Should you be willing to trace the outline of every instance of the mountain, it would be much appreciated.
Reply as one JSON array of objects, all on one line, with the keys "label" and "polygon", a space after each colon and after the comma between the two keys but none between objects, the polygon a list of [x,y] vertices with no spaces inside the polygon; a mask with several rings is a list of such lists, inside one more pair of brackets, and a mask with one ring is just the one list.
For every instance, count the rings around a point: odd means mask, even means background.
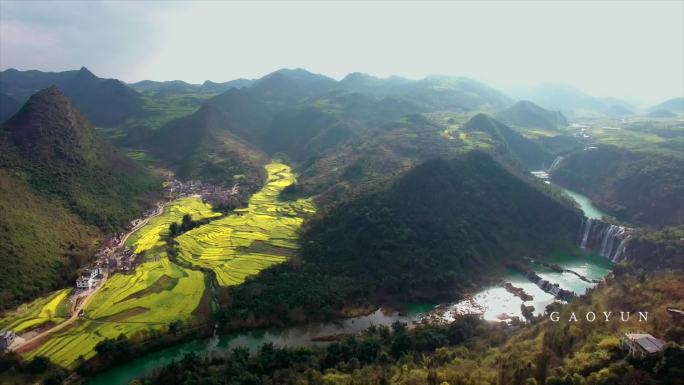
[{"label": "mountain", "polygon": [[675,114],[684,113],[684,98],[680,97],[679,98],[675,98],[667,100],[649,108],[649,111],[653,112],[659,110],[664,110],[669,111]]},{"label": "mountain", "polygon": [[166,81],[157,81],[145,80],[128,85],[139,92],[154,92],[177,93],[191,93],[195,92],[210,93],[217,93],[224,92],[232,88],[250,87],[254,82],[254,80],[248,79],[238,79],[220,83],[218,83],[208,80],[201,84],[191,84],[180,80]]},{"label": "mountain", "polygon": [[200,86],[197,84],[191,84],[180,80],[166,81],[158,81],[144,80],[134,83],[128,84],[128,86],[139,92],[145,92],[149,91],[156,92],[196,92]]},{"label": "mountain", "polygon": [[260,95],[264,98],[269,98],[281,103],[318,95],[324,93],[333,89],[336,84],[334,79],[319,74],[315,74],[300,68],[295,69],[281,69],[267,75],[255,81],[252,87],[256,94]]},{"label": "mountain", "polygon": [[161,128],[151,141],[153,153],[168,164],[175,166],[181,178],[202,179],[213,183],[229,185],[239,181],[246,188],[260,185],[264,176],[263,165],[267,163],[268,157],[263,153],[232,133],[226,126],[230,121],[223,111],[210,104],[202,107],[194,114],[174,121]]},{"label": "mountain", "polygon": [[[265,153],[286,155],[291,161],[300,162],[362,135],[404,115],[424,111],[421,107],[402,99],[365,94],[337,89],[335,80],[301,70],[279,70],[258,80],[250,87],[232,88],[206,101],[199,110],[190,116],[175,120],[155,132],[147,142],[148,146],[171,166],[181,171],[181,175],[193,176],[208,175],[200,171],[207,163],[205,154],[217,155],[220,151],[236,154],[250,152],[241,162],[246,170],[261,162]],[[214,179],[230,180],[233,174],[220,176],[222,167],[212,167]],[[218,136],[231,139],[216,141],[210,146],[202,138]],[[181,141],[171,138],[189,138],[181,145],[176,145]]]},{"label": "mountain", "polygon": [[398,77],[392,77],[385,79],[376,78],[369,75],[358,73],[352,73],[339,82],[338,86],[343,89],[358,92],[370,93],[379,96],[388,96],[405,100],[420,106],[425,109],[437,110],[450,109],[461,111],[469,111],[478,109],[487,110],[495,110],[502,109],[510,105],[512,101],[500,92],[482,83],[464,77],[432,76],[419,80],[410,80]]},{"label": "mountain", "polygon": [[465,144],[458,140],[453,141],[445,140],[441,135],[443,128],[419,114],[412,114],[386,124],[319,154],[313,155],[299,167],[300,176],[295,190],[299,194],[306,196],[315,195],[318,206],[322,209],[349,200],[355,199],[368,193],[382,188],[400,175],[426,160],[439,156],[450,157],[463,150]]},{"label": "mountain", "polygon": [[627,116],[634,115],[634,110],[630,108],[620,105],[611,105],[604,109],[604,113],[610,117],[615,118],[622,118]]},{"label": "mountain", "polygon": [[544,109],[529,101],[519,101],[512,106],[498,113],[497,116],[500,120],[513,125],[529,128],[539,128],[551,130],[555,130],[560,126],[567,126],[568,122],[560,111],[552,111]]},{"label": "mountain", "polygon": [[0,225],[3,229],[0,257],[4,266],[12,266],[2,270],[0,293],[3,305],[9,305],[63,284],[90,253],[101,234],[122,229],[128,221],[149,206],[159,187],[159,181],[132,161],[115,150],[97,134],[90,123],[59,89],[53,86],[34,94],[18,112],[0,127],[0,177],[2,184],[0,197],[3,213]]},{"label": "mountain", "polygon": [[513,258],[542,250],[572,244],[579,224],[579,216],[572,208],[563,206],[525,182],[514,176],[487,154],[475,150],[451,160],[437,159],[428,161],[412,169],[385,189],[364,198],[341,205],[321,218],[312,222],[303,236],[303,257],[310,263],[314,261],[327,264],[333,273],[364,278],[387,290],[404,292],[428,287],[447,290],[451,283],[456,283],[491,264],[502,263],[509,256]]},{"label": "mountain", "polygon": [[545,108],[553,109],[562,111],[583,109],[590,110],[600,110],[604,107],[604,103],[600,100],[574,87],[566,85],[550,83],[544,83],[533,87],[526,88],[522,87],[511,91],[512,95],[518,99],[529,100]]},{"label": "mountain", "polygon": [[21,103],[13,98],[3,93],[0,93],[0,123],[4,122],[4,121],[10,117],[15,113],[21,108]]},{"label": "mountain", "polygon": [[563,84],[551,83],[543,83],[533,87],[520,87],[510,90],[511,95],[519,99],[531,101],[544,108],[562,111],[567,114],[590,111],[616,118],[634,114],[635,108],[629,103],[616,98],[603,98],[593,96],[575,87]]},{"label": "mountain", "polygon": [[128,118],[142,114],[142,100],[139,94],[119,80],[99,78],[84,67],[77,71],[54,72],[28,71],[20,71],[13,69],[9,69],[0,73],[0,92],[4,93],[23,103],[34,93],[41,89],[54,85],[58,86],[92,123],[98,126],[111,127],[121,124]]},{"label": "mountain", "polygon": [[[214,132],[222,130],[259,151],[271,154],[281,153],[296,162],[316,157],[328,150],[358,138],[406,115],[439,110],[452,107],[464,111],[475,109],[492,109],[506,106],[509,100],[497,91],[477,82],[463,78],[433,77],[415,81],[394,77],[380,80],[363,74],[351,74],[338,82],[333,79],[301,69],[281,69],[252,82],[250,87],[232,88],[205,102],[205,106],[213,111]],[[151,147],[159,147],[156,142],[163,142],[166,130],[161,128],[150,142]],[[189,124],[172,122],[168,125],[193,130]],[[194,121],[206,121],[197,116]],[[186,167],[182,165],[171,165],[175,167]],[[197,111],[198,115],[207,112]]]},{"label": "mountain", "polygon": [[492,117],[486,114],[477,114],[469,120],[462,126],[461,131],[468,133],[485,133],[492,139],[498,152],[502,152],[504,155],[508,154],[519,161],[529,169],[539,169],[552,158],[551,156],[537,143],[525,137],[510,127],[498,121]]},{"label": "mountain", "polygon": [[[224,312],[228,318],[239,320],[242,314],[252,314],[255,319],[289,319],[292,308],[314,318],[341,304],[366,304],[391,298],[399,301],[434,300],[445,295],[463,294],[495,272],[505,269],[505,264],[536,253],[572,248],[581,222],[581,215],[572,207],[563,205],[541,191],[533,184],[514,175],[487,153],[471,151],[449,158],[433,158],[403,172],[391,182],[382,184],[370,192],[325,208],[309,221],[301,236],[302,263],[285,265],[277,270],[262,273],[258,280],[249,281],[231,290],[231,307]],[[278,306],[264,306],[271,300],[277,299]]]},{"label": "mountain", "polygon": [[647,114],[648,117],[659,118],[673,118],[677,116],[675,113],[669,110],[665,109],[654,109]]},{"label": "mountain", "polygon": [[650,152],[637,152],[611,146],[601,146],[594,149],[577,152],[567,156],[551,176],[553,181],[558,184],[589,196],[594,204],[620,220],[640,225],[660,226],[684,224],[684,176],[681,171],[684,167],[684,160],[680,157],[671,156]]},{"label": "mountain", "polygon": [[206,80],[203,84],[199,86],[199,90],[203,92],[224,92],[232,88],[237,88],[248,87],[253,86],[254,80],[250,79],[245,79],[241,78],[225,82],[218,83],[208,80]]}]

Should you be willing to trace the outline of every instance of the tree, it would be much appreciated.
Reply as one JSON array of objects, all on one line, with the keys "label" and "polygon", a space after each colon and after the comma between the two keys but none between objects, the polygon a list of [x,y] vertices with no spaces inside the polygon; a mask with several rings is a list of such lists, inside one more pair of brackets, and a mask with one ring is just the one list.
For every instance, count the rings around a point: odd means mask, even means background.
[{"label": "tree", "polygon": [[181,230],[184,232],[189,230],[193,228],[193,221],[190,215],[186,214],[182,216]]},{"label": "tree", "polygon": [[46,357],[42,356],[37,356],[30,362],[29,366],[29,370],[33,373],[44,373],[51,365],[50,359]]},{"label": "tree", "polygon": [[179,234],[180,230],[179,226],[176,222],[172,222],[169,227],[170,237],[172,238]]}]

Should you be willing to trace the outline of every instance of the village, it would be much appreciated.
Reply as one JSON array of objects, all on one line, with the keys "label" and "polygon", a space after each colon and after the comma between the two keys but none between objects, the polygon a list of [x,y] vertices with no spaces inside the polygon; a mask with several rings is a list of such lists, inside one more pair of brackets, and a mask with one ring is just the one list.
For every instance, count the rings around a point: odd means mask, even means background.
[{"label": "village", "polygon": [[[127,227],[127,234],[118,234],[105,241],[101,249],[95,254],[93,262],[82,270],[82,274],[78,277],[75,283],[75,289],[73,296],[77,296],[90,289],[95,288],[103,278],[105,271],[109,274],[119,273],[128,274],[133,273],[137,265],[142,262],[140,255],[134,253],[132,249],[124,244],[127,237],[143,226],[153,217],[161,214],[166,203],[158,202],[155,206],[143,212],[142,216],[131,221]],[[191,180],[186,182],[175,179],[165,187],[164,195],[167,203],[179,198],[190,196],[200,196],[203,201],[215,204],[226,204],[238,205],[240,189],[236,183],[229,189],[223,187]]]},{"label": "village", "polygon": [[176,179],[165,184],[164,195],[164,201],[157,202],[153,207],[143,212],[141,217],[134,219],[127,225],[125,233],[119,233],[104,241],[101,247],[95,254],[92,262],[82,267],[79,274],[74,283],[74,287],[69,296],[70,308],[68,321],[47,330],[36,330],[18,335],[12,330],[0,330],[0,352],[7,350],[15,350],[59,329],[78,317],[87,317],[85,307],[94,294],[102,287],[109,276],[117,273],[122,274],[134,274],[137,265],[143,262],[142,256],[137,254],[125,243],[129,236],[147,224],[150,219],[163,213],[166,204],[179,198],[191,196],[199,196],[206,202],[216,205],[228,205],[232,207],[238,207],[242,202],[240,195],[240,187],[236,184],[228,189],[223,187],[196,181],[182,181]]}]

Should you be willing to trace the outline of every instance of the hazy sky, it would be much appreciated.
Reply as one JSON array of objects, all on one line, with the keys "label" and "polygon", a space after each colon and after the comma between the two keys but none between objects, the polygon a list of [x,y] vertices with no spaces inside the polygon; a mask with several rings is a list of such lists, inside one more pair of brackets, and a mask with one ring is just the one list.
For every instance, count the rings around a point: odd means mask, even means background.
[{"label": "hazy sky", "polygon": [[652,102],[684,94],[684,1],[533,2],[491,1],[467,2],[277,2],[253,1],[248,3],[211,1],[203,2],[49,2],[0,0],[0,68],[63,70],[86,66],[99,76],[117,78],[130,82],[144,79],[201,82],[206,79],[224,81],[240,77],[255,78],[282,67],[300,67],[337,78],[355,70],[383,77],[394,74],[412,78],[433,74],[469,76],[502,88],[551,81],[568,83],[598,96],[617,96]]}]

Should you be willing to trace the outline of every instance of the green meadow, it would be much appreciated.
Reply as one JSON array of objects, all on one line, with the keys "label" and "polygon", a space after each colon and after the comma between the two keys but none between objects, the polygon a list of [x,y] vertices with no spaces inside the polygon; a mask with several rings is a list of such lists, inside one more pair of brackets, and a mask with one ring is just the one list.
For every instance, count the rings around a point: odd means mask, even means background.
[{"label": "green meadow", "polygon": [[[179,266],[168,259],[165,252],[165,237],[168,233],[170,224],[181,221],[183,215],[188,214],[195,220],[221,216],[198,197],[179,198],[167,205],[161,215],[150,219],[148,223],[130,236],[126,243],[137,253],[146,256],[145,262],[138,266],[133,274],[113,274],[85,307],[85,316],[52,335],[44,344],[25,354],[28,359],[38,356],[45,356],[58,365],[69,368],[74,366],[81,356],[86,359],[95,356],[95,345],[107,338],[116,338],[122,334],[131,337],[148,334],[150,330],[166,331],[170,323],[179,320],[190,324],[200,320],[201,315],[195,313],[206,291],[204,272]],[[279,199],[280,191],[295,182],[295,176],[287,165],[272,162],[266,166],[268,178],[263,188],[252,196],[247,207],[235,210],[231,215],[219,218],[176,237],[179,258],[199,268],[208,268],[214,271],[221,287],[243,283],[247,276],[255,274],[296,254],[298,231],[303,222],[302,214],[315,212],[311,199],[284,201]],[[23,330],[45,322],[59,320],[60,308],[70,289],[66,289],[28,304],[21,314],[10,315],[0,321],[0,325],[15,325]],[[151,256],[161,256],[156,262]]]},{"label": "green meadow", "polygon": [[268,177],[264,187],[250,198],[248,207],[236,210],[230,215],[216,220],[188,232],[176,238],[180,258],[196,266],[213,270],[221,287],[241,284],[249,275],[254,275],[275,264],[281,263],[297,252],[297,239],[298,231],[303,222],[302,214],[315,212],[314,206],[310,199],[301,199],[294,201],[282,201],[278,199],[280,192],[286,187],[295,183],[295,176],[287,165],[280,163],[271,163],[266,166]]},{"label": "green meadow", "polygon": [[165,330],[171,322],[179,320],[190,323],[196,317],[192,314],[199,305],[205,290],[204,275],[200,272],[183,268],[162,257],[159,261],[140,264],[133,275],[116,274],[107,280],[104,287],[95,295],[85,309],[86,317],[51,336],[49,340],[38,348],[26,354],[26,358],[30,359],[36,356],[48,356],[52,362],[64,367],[73,367],[80,356],[87,359],[95,355],[95,345],[106,338],[115,338],[122,334],[130,337],[153,329]]},{"label": "green meadow", "polygon": [[140,254],[163,250],[164,243],[163,237],[168,234],[170,224],[176,222],[180,222],[185,214],[189,214],[193,220],[198,220],[220,216],[220,214],[212,211],[210,205],[202,201],[200,197],[190,197],[180,198],[169,204],[164,208],[164,212],[159,216],[151,218],[148,223],[139,230],[132,234],[126,241],[126,245],[132,248],[134,252]]},{"label": "green meadow", "polygon": [[143,101],[143,107],[144,113],[142,117],[133,118],[126,122],[126,126],[131,127],[143,126],[153,130],[161,127],[172,120],[189,115],[197,111],[204,101],[218,94],[215,93],[198,93],[191,92],[171,93],[147,91],[141,94]]},{"label": "green meadow", "polygon": [[70,303],[68,298],[72,288],[57,291],[47,296],[39,298],[28,304],[21,305],[18,309],[5,315],[0,321],[0,330],[12,330],[18,333],[24,332],[33,329],[49,322],[53,324],[58,324],[66,320],[69,311]]}]

